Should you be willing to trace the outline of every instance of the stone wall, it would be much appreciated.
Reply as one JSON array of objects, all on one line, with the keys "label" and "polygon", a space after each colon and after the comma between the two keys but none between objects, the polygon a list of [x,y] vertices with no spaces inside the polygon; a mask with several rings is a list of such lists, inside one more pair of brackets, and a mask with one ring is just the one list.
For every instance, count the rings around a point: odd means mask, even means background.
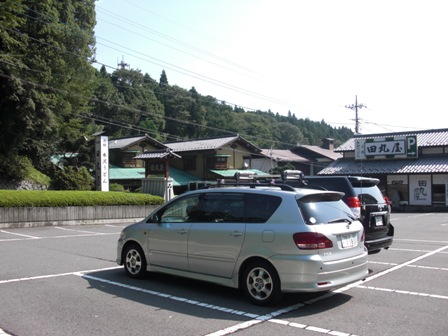
[{"label": "stone wall", "polygon": [[49,226],[78,225],[107,224],[113,224],[132,223],[140,221],[150,214],[157,206],[153,205],[148,205],[144,206],[101,206],[79,207],[42,207],[4,208],[0,207],[0,228],[15,228],[26,227]]},{"label": "stone wall", "polygon": [[21,182],[14,181],[10,181],[0,180],[0,190],[47,190],[48,188],[47,186],[33,183],[28,181],[19,181]]}]

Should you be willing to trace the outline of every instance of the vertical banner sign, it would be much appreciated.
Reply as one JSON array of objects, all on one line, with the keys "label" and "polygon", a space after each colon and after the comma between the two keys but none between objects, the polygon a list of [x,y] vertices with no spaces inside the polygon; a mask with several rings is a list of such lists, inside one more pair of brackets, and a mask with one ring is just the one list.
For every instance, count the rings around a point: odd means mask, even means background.
[{"label": "vertical banner sign", "polygon": [[109,159],[108,136],[97,136],[95,140],[95,159],[96,175],[95,173],[96,178],[95,183],[96,181],[96,189],[102,191],[109,191]]}]

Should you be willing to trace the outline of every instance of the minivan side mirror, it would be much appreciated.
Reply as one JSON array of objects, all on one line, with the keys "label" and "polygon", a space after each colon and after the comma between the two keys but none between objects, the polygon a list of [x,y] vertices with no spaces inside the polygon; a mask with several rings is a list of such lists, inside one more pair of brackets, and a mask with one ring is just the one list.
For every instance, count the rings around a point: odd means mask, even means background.
[{"label": "minivan side mirror", "polygon": [[154,214],[150,216],[146,222],[149,223],[158,223],[160,222],[160,218],[159,218],[158,214]]}]

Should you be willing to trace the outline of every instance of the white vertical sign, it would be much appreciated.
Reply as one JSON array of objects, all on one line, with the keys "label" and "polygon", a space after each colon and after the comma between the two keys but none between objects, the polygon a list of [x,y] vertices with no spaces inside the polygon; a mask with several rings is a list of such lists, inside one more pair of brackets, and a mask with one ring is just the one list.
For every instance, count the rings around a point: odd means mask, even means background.
[{"label": "white vertical sign", "polygon": [[431,175],[409,175],[409,181],[410,205],[432,205],[432,194]]},{"label": "white vertical sign", "polygon": [[108,136],[97,136],[95,140],[95,157],[96,165],[95,163],[96,171],[96,189],[102,191],[109,191],[109,159]]}]

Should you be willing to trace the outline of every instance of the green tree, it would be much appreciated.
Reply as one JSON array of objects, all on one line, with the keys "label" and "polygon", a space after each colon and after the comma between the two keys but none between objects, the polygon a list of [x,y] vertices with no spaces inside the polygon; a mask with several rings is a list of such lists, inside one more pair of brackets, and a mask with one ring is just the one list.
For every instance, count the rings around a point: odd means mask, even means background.
[{"label": "green tree", "polygon": [[[140,70],[129,69],[120,69],[115,71],[109,76],[105,75],[104,71],[97,72],[97,83],[95,91],[95,98],[91,101],[92,108],[92,114],[95,118],[97,123],[102,124],[107,135],[111,137],[122,137],[136,135],[134,134],[145,132],[156,138],[160,138],[159,131],[163,129],[165,125],[163,106],[156,97],[153,90],[155,86],[154,81],[147,75],[143,76]],[[146,125],[151,128],[145,129]]]},{"label": "green tree", "polygon": [[30,0],[16,1],[8,0],[2,3],[0,16],[5,19],[5,30],[1,30],[0,48],[3,55],[0,64],[0,134],[0,152],[7,154],[11,152],[31,158],[34,165],[43,169],[50,162],[49,158],[53,153],[66,150],[64,146],[70,138],[81,138],[89,122],[80,115],[88,109],[87,103],[90,97],[92,88],[89,84],[93,74],[93,69],[89,62],[94,46],[94,27],[95,23],[94,0],[79,1],[75,0],[58,1],[54,0]]}]

